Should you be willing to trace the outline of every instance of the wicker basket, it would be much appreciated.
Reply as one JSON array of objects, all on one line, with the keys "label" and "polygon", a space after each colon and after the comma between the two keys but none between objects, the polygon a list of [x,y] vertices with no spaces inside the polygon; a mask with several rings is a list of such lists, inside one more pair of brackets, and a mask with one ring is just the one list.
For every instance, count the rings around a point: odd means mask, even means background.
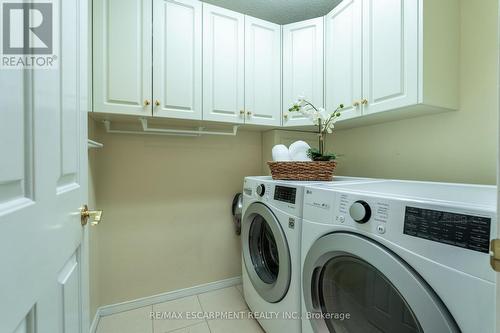
[{"label": "wicker basket", "polygon": [[297,162],[277,162],[269,161],[268,164],[272,174],[272,178],[276,180],[287,180],[310,181],[331,181],[333,177],[333,173],[336,166],[336,161],[319,161]]}]

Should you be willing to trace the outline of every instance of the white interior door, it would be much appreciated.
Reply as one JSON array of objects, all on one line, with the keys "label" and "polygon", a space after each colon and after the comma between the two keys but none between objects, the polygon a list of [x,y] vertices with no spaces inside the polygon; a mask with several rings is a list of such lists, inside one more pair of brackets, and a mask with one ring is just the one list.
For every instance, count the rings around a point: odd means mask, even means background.
[{"label": "white interior door", "polygon": [[[500,239],[500,218],[498,218],[498,212],[500,212],[500,191],[498,191],[500,187],[500,131],[497,130],[497,191],[498,192],[497,197],[497,224],[496,228],[497,232],[497,239]],[[496,277],[496,305],[495,309],[496,317],[496,333],[500,333],[500,315],[498,315],[500,308],[500,272],[497,272]],[[497,83],[497,91],[500,91],[500,72],[498,72],[497,75],[498,76]],[[500,116],[498,119],[498,129],[500,129]],[[498,109],[496,113],[500,115],[500,109]],[[500,10],[498,15],[500,18]],[[499,32],[500,29],[497,28]]]},{"label": "white interior door", "polygon": [[202,120],[202,4],[197,0],[153,0],[153,60],[153,116]]},{"label": "white interior door", "polygon": [[244,111],[244,15],[233,11],[204,3],[203,8],[203,120],[239,123],[244,123],[244,114],[239,112]]},{"label": "white interior door", "polygon": [[261,20],[250,16],[245,16],[245,99],[246,123],[252,124],[278,126],[281,124],[281,28],[279,25]]},{"label": "white interior door", "polygon": [[152,81],[152,0],[100,0],[94,1],[93,12],[93,48],[94,52],[93,61],[93,111],[110,113],[151,116],[152,112]]},{"label": "white interior door", "polygon": [[64,332],[69,333],[88,332],[88,287],[86,253],[86,236],[80,222],[79,207],[87,200],[87,53],[88,5],[87,0],[65,0],[59,2],[59,11],[53,13],[54,20],[60,20],[60,39],[53,42],[60,43],[59,69],[43,70],[2,70],[0,74],[0,153],[3,157],[0,161],[0,263],[2,270],[0,277],[0,333]]},{"label": "white interior door", "polygon": [[367,114],[389,110],[416,104],[418,100],[418,27],[418,0],[363,0],[363,98],[367,100],[368,104],[363,106],[363,112]]},{"label": "white interior door", "polygon": [[362,0],[346,0],[341,3],[325,16],[325,93],[326,111],[333,112],[340,104],[344,104],[344,108],[340,119],[343,120],[356,117],[361,115],[362,83],[362,36],[361,32],[362,26]]},{"label": "white interior door", "polygon": [[[500,315],[498,315],[500,308],[500,272],[497,272],[496,277],[496,307],[494,310],[497,315],[496,316],[496,333],[500,333]],[[500,239],[500,219],[497,218],[497,239]],[[499,202],[497,206],[497,215],[500,210],[500,191],[498,194],[498,198]],[[500,172],[497,176],[497,186],[499,185],[498,181],[500,180]],[[500,157],[498,160],[498,165],[500,165]],[[500,139],[499,142],[500,144]]]},{"label": "white interior door", "polygon": [[323,50],[323,17],[312,19],[283,26],[283,114],[287,115],[284,119],[283,126],[293,126],[312,125],[308,118],[297,112],[289,113],[288,115],[288,110],[299,97],[302,96],[317,107],[323,107],[324,72],[323,61],[324,57]]}]

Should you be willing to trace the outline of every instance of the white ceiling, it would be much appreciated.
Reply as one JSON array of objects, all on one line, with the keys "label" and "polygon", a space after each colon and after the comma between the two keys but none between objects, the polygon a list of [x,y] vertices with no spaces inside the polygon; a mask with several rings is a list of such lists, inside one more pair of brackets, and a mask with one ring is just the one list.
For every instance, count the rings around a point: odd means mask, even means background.
[{"label": "white ceiling", "polygon": [[255,17],[279,24],[285,24],[304,20],[317,17],[323,16],[336,6],[342,0],[203,0],[204,2],[212,4]]}]

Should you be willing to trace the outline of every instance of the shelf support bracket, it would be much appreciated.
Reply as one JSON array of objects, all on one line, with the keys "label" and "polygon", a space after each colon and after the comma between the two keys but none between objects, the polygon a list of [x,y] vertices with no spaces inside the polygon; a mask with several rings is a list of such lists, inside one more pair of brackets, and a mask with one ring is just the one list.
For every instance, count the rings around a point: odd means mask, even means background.
[{"label": "shelf support bracket", "polygon": [[127,130],[123,130],[111,129],[111,120],[104,120],[103,122],[107,133],[125,134],[152,135],[159,135],[180,136],[195,137],[203,135],[236,136],[238,131],[239,125],[232,125],[232,131],[206,131],[203,127],[199,127],[194,130],[184,130],[168,128],[150,128],[148,125],[148,119],[144,118],[140,118],[139,121],[142,127],[142,131]]}]

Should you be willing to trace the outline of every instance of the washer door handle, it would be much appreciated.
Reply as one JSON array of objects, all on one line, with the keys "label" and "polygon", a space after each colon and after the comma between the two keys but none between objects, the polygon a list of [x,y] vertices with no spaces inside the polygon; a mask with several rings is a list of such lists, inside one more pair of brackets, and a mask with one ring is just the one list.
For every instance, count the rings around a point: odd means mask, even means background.
[{"label": "washer door handle", "polygon": [[320,272],[321,268],[320,267],[316,267],[313,272],[312,274],[311,281],[311,291],[310,289],[311,294],[311,298],[313,309],[318,311],[321,312],[320,303],[320,299],[319,301],[320,295],[319,286]]}]

